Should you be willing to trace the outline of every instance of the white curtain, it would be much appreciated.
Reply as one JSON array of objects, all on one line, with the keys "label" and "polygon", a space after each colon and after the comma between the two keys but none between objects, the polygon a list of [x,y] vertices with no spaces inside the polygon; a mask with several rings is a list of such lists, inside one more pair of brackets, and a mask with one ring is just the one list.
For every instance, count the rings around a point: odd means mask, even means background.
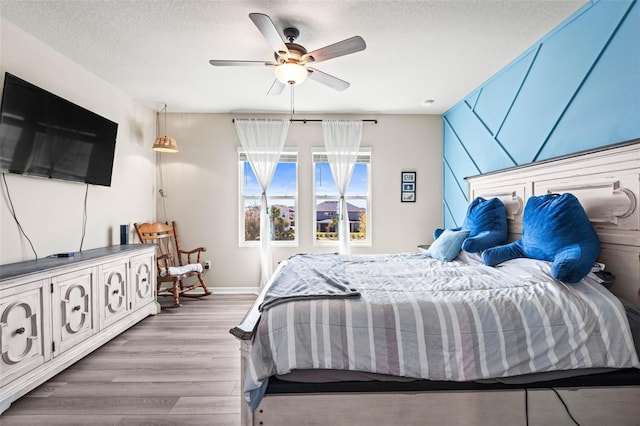
[{"label": "white curtain", "polygon": [[260,287],[264,286],[270,278],[273,271],[270,244],[272,237],[271,222],[268,211],[267,190],[271,182],[287,136],[290,124],[289,120],[268,120],[246,119],[235,119],[236,130],[245,153],[262,191],[260,220],[261,264],[261,276]]},{"label": "white curtain", "polygon": [[347,204],[344,196],[351,179],[358,155],[362,131],[362,121],[352,120],[323,120],[323,129],[324,142],[331,171],[340,197],[338,205],[339,223],[338,228],[339,250],[340,254],[350,254],[350,228]]}]

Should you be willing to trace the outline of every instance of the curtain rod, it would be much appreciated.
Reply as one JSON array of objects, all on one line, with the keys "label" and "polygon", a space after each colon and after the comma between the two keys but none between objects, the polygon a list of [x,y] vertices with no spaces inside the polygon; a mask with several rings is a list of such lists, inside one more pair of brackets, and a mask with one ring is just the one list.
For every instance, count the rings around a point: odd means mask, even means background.
[{"label": "curtain rod", "polygon": [[[288,121],[293,122],[301,122],[305,124],[308,122],[321,122],[324,120],[320,119],[291,119]],[[367,122],[371,122],[377,125],[378,121],[377,119],[364,119],[358,121]],[[235,122],[235,119],[232,119],[232,122]]]}]

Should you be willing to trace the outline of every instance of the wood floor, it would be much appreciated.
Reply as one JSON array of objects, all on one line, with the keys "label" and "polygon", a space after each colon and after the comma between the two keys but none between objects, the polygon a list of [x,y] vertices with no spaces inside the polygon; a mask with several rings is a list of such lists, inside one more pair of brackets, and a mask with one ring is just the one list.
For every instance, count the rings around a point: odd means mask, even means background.
[{"label": "wood floor", "polygon": [[255,298],[251,295],[213,295],[199,299],[181,299],[183,306],[177,309],[163,310],[160,314],[147,318],[14,403],[0,418],[1,426],[25,425],[240,425],[240,365],[239,342],[227,331],[239,323]]}]

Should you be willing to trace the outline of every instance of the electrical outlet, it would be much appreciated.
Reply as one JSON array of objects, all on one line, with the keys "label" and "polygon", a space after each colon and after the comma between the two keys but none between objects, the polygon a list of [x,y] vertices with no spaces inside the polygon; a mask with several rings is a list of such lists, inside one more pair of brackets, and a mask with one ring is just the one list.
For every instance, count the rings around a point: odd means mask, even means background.
[{"label": "electrical outlet", "polygon": [[211,268],[211,261],[209,260],[205,260],[204,263],[204,269],[206,269],[206,270]]}]

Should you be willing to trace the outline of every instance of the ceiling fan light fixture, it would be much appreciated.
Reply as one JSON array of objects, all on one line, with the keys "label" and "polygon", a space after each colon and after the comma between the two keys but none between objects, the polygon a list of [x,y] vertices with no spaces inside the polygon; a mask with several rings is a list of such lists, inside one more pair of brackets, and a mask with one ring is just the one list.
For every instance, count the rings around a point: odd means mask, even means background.
[{"label": "ceiling fan light fixture", "polygon": [[362,51],[366,49],[366,44],[362,37],[354,36],[310,52],[303,46],[294,42],[301,32],[295,27],[286,27],[283,33],[284,39],[269,16],[262,13],[250,13],[249,17],[273,50],[274,61],[230,60],[210,60],[209,63],[214,66],[265,66],[274,67],[276,79],[267,93],[271,95],[280,95],[287,84],[291,86],[301,83],[308,77],[313,80],[338,91],[343,91],[349,87],[349,83],[331,75],[305,65],[313,64]]},{"label": "ceiling fan light fixture", "polygon": [[281,82],[285,84],[298,84],[302,82],[306,79],[308,75],[308,71],[304,66],[294,63],[286,63],[276,66],[275,71],[275,75],[277,79]]}]

